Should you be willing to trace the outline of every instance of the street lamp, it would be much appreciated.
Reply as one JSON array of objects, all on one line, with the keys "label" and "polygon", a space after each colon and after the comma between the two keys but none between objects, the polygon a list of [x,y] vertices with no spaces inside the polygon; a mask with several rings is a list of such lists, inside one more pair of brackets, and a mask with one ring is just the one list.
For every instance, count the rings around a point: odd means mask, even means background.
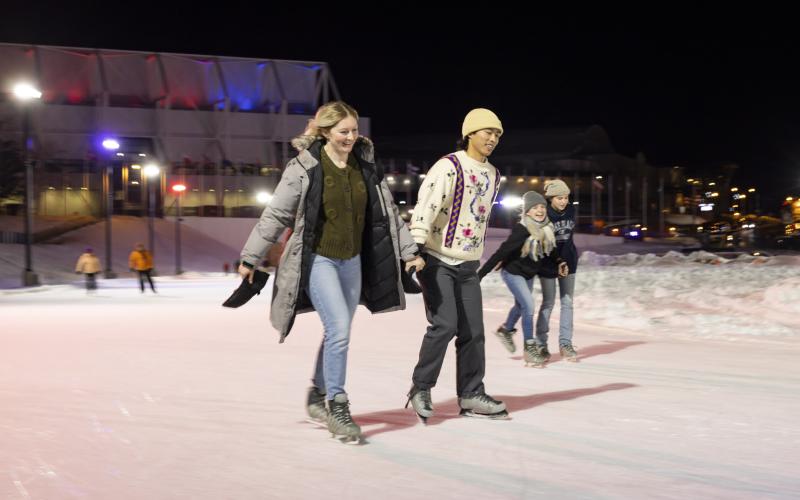
[{"label": "street lamp", "polygon": [[257,193],[256,198],[258,202],[263,204],[267,204],[271,201],[272,197],[272,195],[266,192],[261,192]]},{"label": "street lamp", "polygon": [[23,109],[23,162],[26,172],[25,209],[25,268],[22,275],[22,286],[39,286],[38,276],[32,270],[32,227],[33,205],[33,165],[30,159],[28,144],[30,123],[30,102],[34,99],[40,99],[42,95],[40,91],[28,83],[18,83],[13,89],[14,96],[19,100]]},{"label": "street lamp", "polygon": [[499,202],[500,205],[506,208],[517,208],[523,206],[523,201],[521,197],[515,196],[507,196],[502,199]]},{"label": "street lamp", "polygon": [[[105,227],[105,239],[106,257],[105,255],[106,267],[104,273],[104,278],[109,279],[116,278],[116,274],[112,271],[112,221],[114,197],[113,180],[113,167],[109,159],[105,157],[105,167],[103,173],[103,186],[106,222]],[[102,141],[103,148],[110,154],[120,148],[118,140],[111,138],[107,138]],[[115,153],[118,155],[125,155],[122,153]]]},{"label": "street lamp", "polygon": [[175,264],[176,270],[175,274],[179,275],[183,273],[181,265],[181,245],[180,232],[181,210],[181,199],[182,193],[186,191],[186,186],[182,184],[175,184],[172,188],[176,198],[176,212],[175,235]]},{"label": "street lamp", "polygon": [[154,243],[154,228],[155,206],[155,198],[153,188],[155,178],[159,176],[160,170],[158,166],[154,164],[147,164],[143,170],[144,176],[147,181],[148,201],[149,208],[148,225],[149,250],[153,255],[155,254]]},{"label": "street lamp", "polygon": [[507,210],[506,213],[506,219],[509,225],[513,225],[513,221],[515,217],[519,212],[522,208],[523,204],[523,200],[521,197],[514,195],[508,195],[500,199],[497,203]]}]

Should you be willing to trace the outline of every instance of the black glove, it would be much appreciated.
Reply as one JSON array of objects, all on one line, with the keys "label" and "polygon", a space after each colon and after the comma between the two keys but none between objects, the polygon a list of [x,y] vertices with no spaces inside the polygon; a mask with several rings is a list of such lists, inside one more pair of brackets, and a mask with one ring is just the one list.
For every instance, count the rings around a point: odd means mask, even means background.
[{"label": "black glove", "polygon": [[237,308],[245,304],[255,295],[259,294],[266,284],[269,278],[269,274],[259,270],[254,271],[253,283],[249,282],[248,278],[244,278],[240,285],[222,305],[224,307]]}]

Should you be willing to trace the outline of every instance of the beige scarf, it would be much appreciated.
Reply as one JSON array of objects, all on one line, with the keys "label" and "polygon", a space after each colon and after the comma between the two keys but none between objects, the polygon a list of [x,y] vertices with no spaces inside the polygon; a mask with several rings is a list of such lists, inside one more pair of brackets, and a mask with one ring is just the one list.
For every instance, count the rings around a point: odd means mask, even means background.
[{"label": "beige scarf", "polygon": [[546,216],[542,222],[538,222],[527,215],[524,215],[521,222],[527,229],[530,235],[523,245],[521,252],[522,257],[530,257],[532,260],[537,261],[552,252],[556,245],[553,225]]}]

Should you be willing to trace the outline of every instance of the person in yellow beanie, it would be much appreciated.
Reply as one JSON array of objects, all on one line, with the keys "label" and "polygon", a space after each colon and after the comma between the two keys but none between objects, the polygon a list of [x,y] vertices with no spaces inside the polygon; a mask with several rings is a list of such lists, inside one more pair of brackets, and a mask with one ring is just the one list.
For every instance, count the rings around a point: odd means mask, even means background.
[{"label": "person in yellow beanie", "polygon": [[411,224],[411,235],[419,246],[426,264],[418,275],[430,324],[423,339],[408,398],[419,417],[424,421],[433,414],[431,390],[436,384],[449,342],[456,336],[457,393],[462,415],[507,418],[506,405],[486,394],[483,382],[485,367],[484,335],[480,281],[477,274],[491,211],[499,190],[500,172],[487,160],[498,145],[503,132],[502,123],[494,112],[484,108],[470,110],[464,119],[457,151],[438,160],[428,172],[420,189]]},{"label": "person in yellow beanie", "polygon": [[156,292],[152,278],[153,260],[151,253],[147,251],[142,243],[137,243],[134,249],[129,256],[129,269],[138,273],[141,292],[144,293],[145,289],[144,282],[146,278],[151,289],[155,294]]}]

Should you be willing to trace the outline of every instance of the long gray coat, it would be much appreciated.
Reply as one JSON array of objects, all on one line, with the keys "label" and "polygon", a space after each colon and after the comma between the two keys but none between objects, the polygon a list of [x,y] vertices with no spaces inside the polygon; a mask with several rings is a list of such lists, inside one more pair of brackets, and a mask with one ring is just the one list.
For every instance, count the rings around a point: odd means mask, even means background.
[{"label": "long gray coat", "polygon": [[[257,265],[288,226],[293,230],[281,256],[275,280],[270,316],[271,324],[281,333],[280,342],[289,334],[296,314],[314,310],[306,292],[323,188],[320,160],[321,141],[307,141],[297,157],[288,162],[270,204],[266,207],[243,248],[241,257],[244,262]],[[405,298],[400,278],[400,260],[408,261],[413,259],[417,248],[395,204],[382,172],[374,163],[374,147],[368,139],[360,136],[353,150],[361,168],[368,194],[362,249],[362,293],[360,303],[374,313],[405,309]]]}]

